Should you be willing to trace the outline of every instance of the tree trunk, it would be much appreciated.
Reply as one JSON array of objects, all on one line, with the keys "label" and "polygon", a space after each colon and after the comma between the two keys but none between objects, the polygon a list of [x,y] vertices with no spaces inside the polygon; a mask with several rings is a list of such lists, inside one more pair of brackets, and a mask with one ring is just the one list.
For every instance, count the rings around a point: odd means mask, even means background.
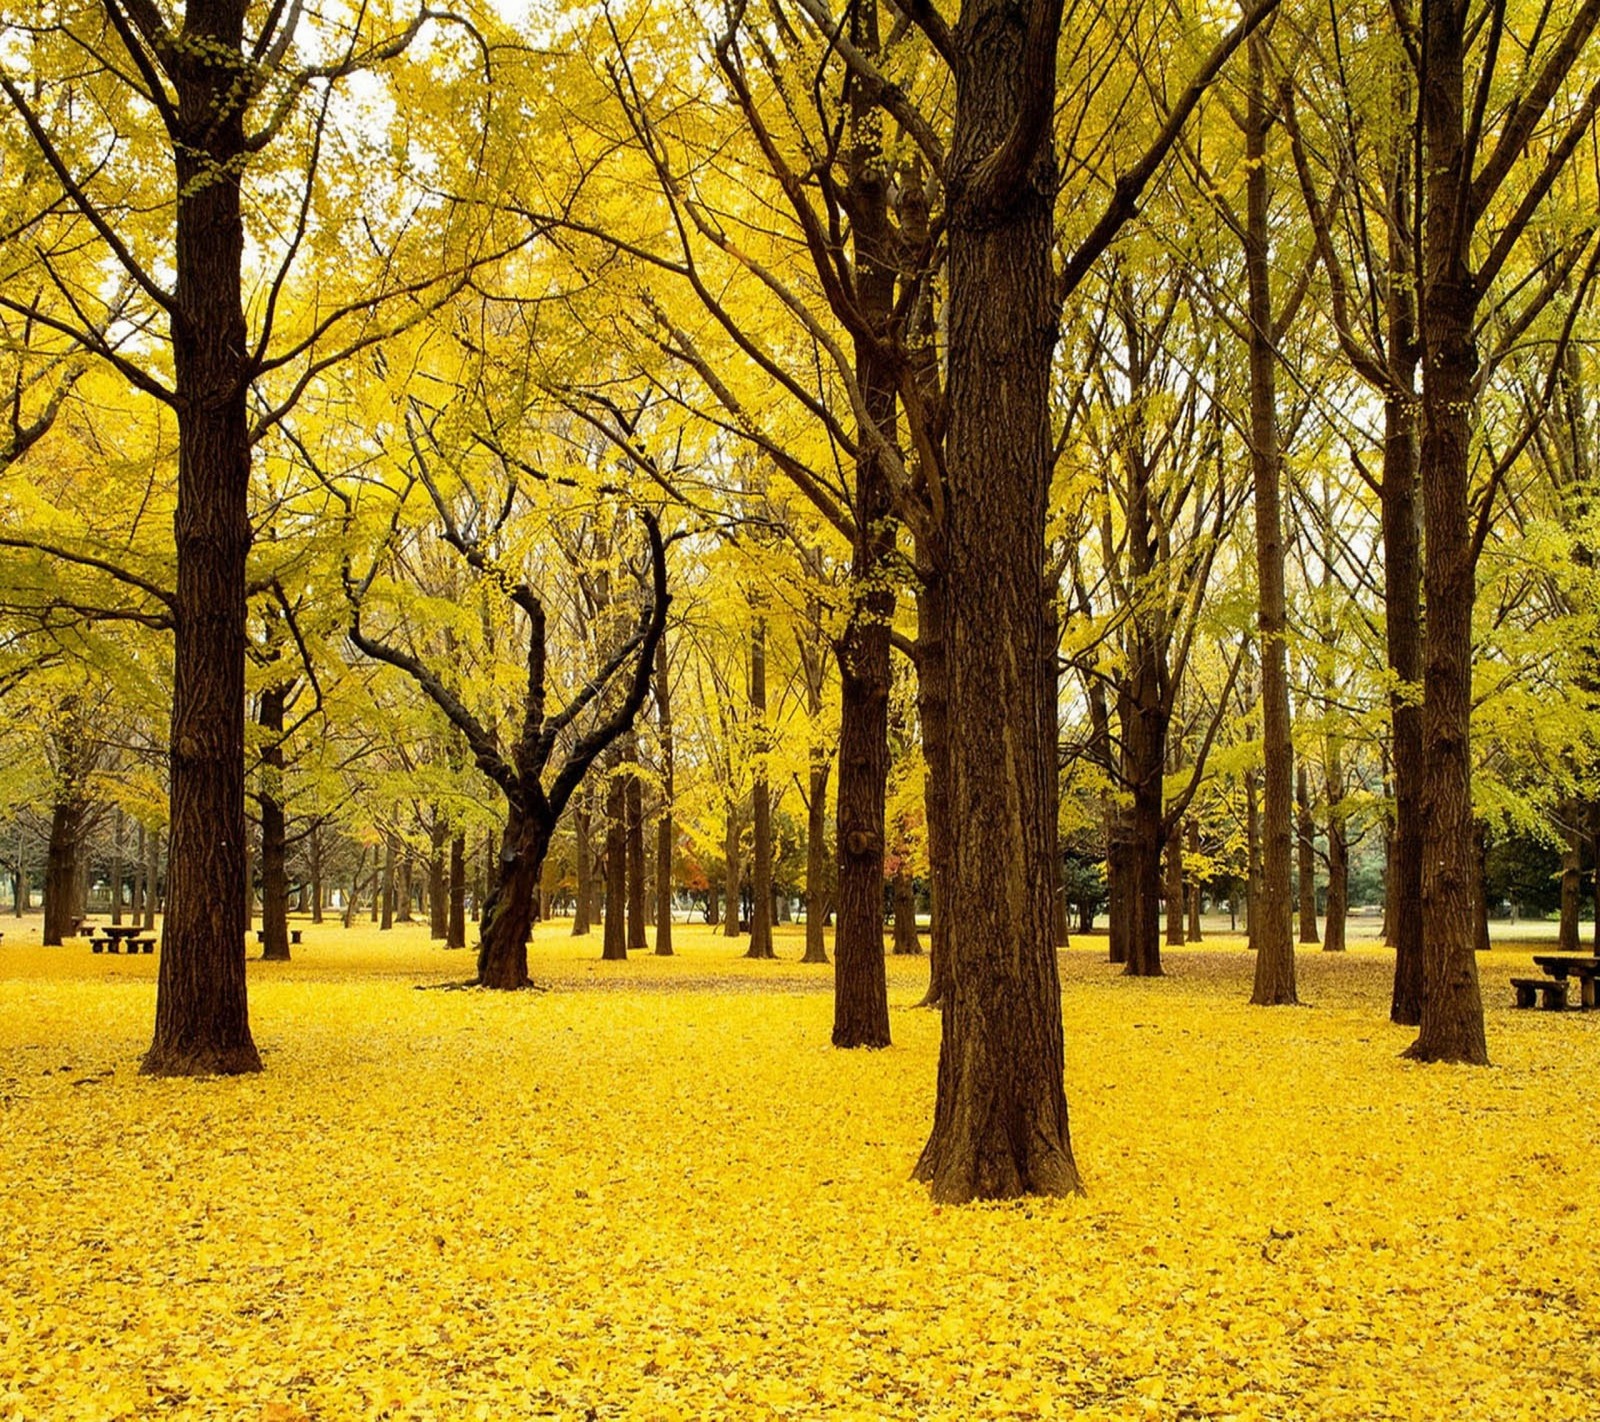
[{"label": "tree trunk", "polygon": [[[1197,877],[1190,885],[1189,894],[1188,927],[1187,942],[1196,943],[1203,941],[1201,921],[1201,887]],[[1197,820],[1190,819],[1187,830],[1189,852],[1195,859],[1199,859],[1200,849],[1199,828]]]},{"label": "tree trunk", "polygon": [[740,848],[741,828],[737,806],[731,799],[726,806],[724,855],[724,882],[722,927],[724,937],[737,937],[740,932],[740,907],[742,868]]},{"label": "tree trunk", "polygon": [[435,805],[431,833],[428,882],[429,936],[431,940],[446,940],[448,935],[448,899],[446,884],[445,849],[448,830]]},{"label": "tree trunk", "polygon": [[45,870],[43,944],[58,946],[73,932],[73,918],[80,916],[77,905],[78,861],[84,803],[75,797],[57,800],[53,807]]},{"label": "tree trunk", "polygon": [[391,931],[394,924],[396,888],[396,839],[394,833],[386,832],[384,836],[384,850],[381,885],[377,901],[380,915],[380,931]]},{"label": "tree trunk", "polygon": [[249,1027],[246,989],[244,900],[239,889],[245,877],[244,689],[246,560],[252,536],[248,502],[251,449],[247,408],[252,345],[243,315],[240,176],[247,160],[244,131],[244,0],[196,0],[184,9],[180,63],[169,66],[177,100],[173,146],[176,182],[175,311],[170,323],[178,430],[173,689],[170,734],[171,817],[167,900],[153,1036],[140,1070],[154,1076],[233,1074],[261,1070]]},{"label": "tree trunk", "polygon": [[1319,940],[1317,930],[1315,888],[1315,827],[1310,800],[1309,773],[1303,759],[1297,767],[1296,791],[1298,816],[1297,833],[1298,916],[1299,920],[1298,941],[1303,944],[1317,944]]},{"label": "tree trunk", "polygon": [[[133,867],[130,919],[135,924],[141,923],[143,919],[146,888],[146,857],[147,829],[141,821],[136,826],[136,861]],[[18,865],[19,875],[21,862],[19,855]]]},{"label": "tree trunk", "polygon": [[591,820],[586,806],[575,797],[573,810],[576,868],[575,906],[572,929],[573,936],[585,935],[591,931],[593,894],[593,874],[591,840]]},{"label": "tree trunk", "polygon": [[940,551],[918,544],[919,577],[917,603],[918,705],[924,760],[924,807],[929,867],[930,928],[930,983],[921,1005],[938,1006],[945,1001],[949,988],[951,922],[946,903],[950,890],[952,829],[950,824],[948,664],[946,630],[946,598]]},{"label": "tree trunk", "polygon": [[[1039,703],[1044,633],[1040,585],[1044,567],[1045,515],[1051,473],[1050,368],[1058,315],[1051,261],[1056,176],[1050,122],[1056,31],[1029,36],[1008,0],[965,0],[959,24],[965,62],[958,68],[948,184],[948,273],[947,575],[950,688],[952,825],[982,829],[954,836],[950,992],[944,1005],[934,1126],[915,1171],[940,1202],[1075,1192],[1081,1188],[1071,1149],[1063,1081],[1064,1048],[1051,893],[1049,783],[1056,770]],[[997,159],[1012,153],[1023,136],[1017,181]]]},{"label": "tree trunk", "polygon": [[771,798],[768,771],[770,752],[767,723],[766,651],[766,620],[757,614],[751,632],[750,663],[750,704],[755,726],[755,768],[752,790],[753,837],[752,846],[752,904],[751,937],[745,957],[759,959],[775,959],[772,938],[773,897],[773,852],[771,818]]},{"label": "tree trunk", "polygon": [[1293,771],[1287,670],[1285,565],[1280,506],[1281,465],[1276,421],[1275,338],[1270,287],[1269,202],[1266,139],[1271,124],[1265,90],[1265,40],[1255,36],[1248,42],[1249,78],[1245,132],[1248,169],[1245,250],[1249,316],[1250,439],[1259,599],[1258,615],[1264,767],[1263,779],[1261,879],[1250,905],[1251,938],[1257,953],[1251,1002],[1257,1005],[1291,1004],[1297,1002],[1290,888],[1293,809]]},{"label": "tree trunk", "polygon": [[628,855],[626,815],[626,789],[624,777],[619,773],[617,758],[611,756],[606,798],[606,829],[604,858],[605,878],[602,960],[626,962],[628,949],[627,928],[627,881]]},{"label": "tree trunk", "polygon": [[916,923],[914,884],[906,862],[903,858],[892,880],[893,908],[893,952],[898,955],[919,955],[922,951]]},{"label": "tree trunk", "polygon": [[1558,938],[1559,951],[1564,954],[1576,954],[1579,950],[1579,918],[1581,891],[1581,839],[1576,830],[1569,829],[1566,833],[1562,856],[1562,870],[1560,886],[1560,912]]},{"label": "tree trunk", "polygon": [[110,904],[111,924],[122,925],[123,881],[124,818],[122,809],[118,806],[114,811],[113,842],[113,859],[110,880],[111,900]]},{"label": "tree trunk", "polygon": [[146,888],[143,929],[153,930],[155,926],[155,917],[162,904],[159,888],[159,880],[162,836],[160,830],[150,831],[147,841]]},{"label": "tree trunk", "polygon": [[1348,905],[1349,862],[1346,818],[1339,806],[1344,797],[1344,774],[1340,739],[1336,736],[1329,736],[1326,750],[1326,774],[1329,802],[1327,829],[1328,857],[1328,882],[1326,899],[1323,949],[1327,952],[1345,951]]},{"label": "tree trunk", "polygon": [[670,697],[669,660],[666,638],[664,634],[657,644],[654,689],[658,714],[658,731],[661,750],[661,808],[657,823],[656,864],[656,932],[655,953],[659,956],[673,956],[672,930],[673,878],[675,767],[675,749]]},{"label": "tree trunk", "polygon": [[452,837],[450,845],[450,869],[449,904],[446,943],[446,949],[462,949],[466,947],[466,840],[464,834],[459,832]]},{"label": "tree trunk", "polygon": [[1169,830],[1166,845],[1166,942],[1168,946],[1182,946],[1185,941],[1185,882],[1183,869],[1182,822],[1175,819]]},{"label": "tree trunk", "polygon": [[410,843],[398,847],[398,869],[394,899],[394,921],[398,923],[411,923],[413,919],[414,895],[414,856]]},{"label": "tree trunk", "polygon": [[323,868],[321,824],[314,824],[310,836],[311,916],[312,923],[319,926],[323,921],[326,896]]},{"label": "tree trunk", "polygon": [[[649,948],[645,910],[646,886],[644,835],[643,783],[636,770],[630,770],[624,781],[624,797],[627,867],[627,940],[629,950],[643,950]],[[637,737],[629,736],[626,754],[631,761],[637,761]]]},{"label": "tree trunk", "polygon": [[480,986],[498,990],[516,990],[529,986],[527,947],[533,924],[538,885],[553,826],[536,822],[514,807],[509,809],[496,878],[484,901],[481,917],[477,980]]},{"label": "tree trunk", "polygon": [[286,688],[275,686],[262,690],[257,719],[266,736],[261,755],[260,785],[263,960],[289,961],[290,951],[287,918],[286,830],[282,783],[284,756],[282,744]]},{"label": "tree trunk", "polygon": [[806,946],[803,961],[809,963],[828,963],[824,934],[824,907],[828,898],[827,848],[826,839],[827,789],[831,768],[826,751],[814,744],[810,753],[807,840],[806,917]]},{"label": "tree trunk", "polygon": [[1478,876],[1471,795],[1470,724],[1475,555],[1467,492],[1478,361],[1473,326],[1477,298],[1465,259],[1471,224],[1464,220],[1472,173],[1462,171],[1464,151],[1463,63],[1465,14],[1457,6],[1425,4],[1420,12],[1428,69],[1420,97],[1427,198],[1423,234],[1423,425],[1420,465],[1426,535],[1424,573],[1426,610],[1423,724],[1423,850],[1424,988],[1419,1036],[1406,1053],[1415,1060],[1487,1064],[1488,1058],[1475,956],[1474,883]]}]

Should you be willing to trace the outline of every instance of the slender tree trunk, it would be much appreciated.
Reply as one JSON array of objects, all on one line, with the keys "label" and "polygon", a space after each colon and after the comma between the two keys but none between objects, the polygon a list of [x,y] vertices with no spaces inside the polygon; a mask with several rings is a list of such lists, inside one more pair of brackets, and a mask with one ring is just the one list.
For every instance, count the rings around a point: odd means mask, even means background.
[{"label": "slender tree trunk", "polygon": [[[623,793],[625,816],[627,867],[627,941],[629,950],[643,950],[649,947],[645,918],[646,878],[645,870],[643,784],[636,770],[630,770],[624,781]],[[632,762],[637,762],[637,737],[629,735],[625,754]]]},{"label": "slender tree trunk", "polygon": [[828,898],[827,869],[828,857],[826,840],[827,790],[831,767],[826,751],[819,746],[813,746],[810,759],[807,843],[806,916],[806,946],[803,961],[809,963],[828,963],[824,934],[825,906]]},{"label": "slender tree trunk", "polygon": [[170,736],[171,813],[167,900],[153,1036],[140,1070],[156,1077],[257,1072],[262,1066],[249,1029],[246,991],[244,902],[239,887],[245,880],[244,691],[246,562],[252,534],[248,503],[251,450],[247,408],[251,343],[243,314],[240,177],[247,160],[244,129],[244,0],[209,0],[186,6],[180,43],[183,62],[168,67],[178,99],[173,146],[176,173],[175,312],[170,323],[178,424],[174,678]]},{"label": "slender tree trunk", "polygon": [[[1187,941],[1191,943],[1203,942],[1201,919],[1201,887],[1197,876],[1190,886],[1189,893],[1188,926]],[[1188,846],[1191,856],[1198,860],[1200,853],[1199,827],[1197,820],[1189,819],[1187,828]]]},{"label": "slender tree trunk", "polygon": [[450,847],[450,870],[449,903],[446,943],[446,949],[462,949],[466,947],[466,836],[459,832],[452,837]]},{"label": "slender tree trunk", "polygon": [[626,786],[614,755],[611,759],[606,800],[606,829],[604,858],[605,878],[602,960],[626,962],[628,949],[627,930],[627,866]]},{"label": "slender tree trunk", "polygon": [[1309,773],[1303,759],[1297,767],[1296,789],[1298,818],[1297,829],[1299,942],[1303,944],[1317,944],[1319,940],[1317,931],[1315,889],[1315,827],[1310,800]]},{"label": "slender tree trunk", "polygon": [[[1056,173],[1048,117],[1054,92],[1055,31],[1030,39],[1007,0],[965,0],[959,23],[965,63],[958,68],[948,187],[948,635],[950,676],[952,825],[982,830],[956,834],[952,859],[950,992],[944,1005],[934,1126],[915,1171],[940,1202],[1074,1192],[1081,1188],[1069,1138],[1060,993],[1053,930],[1048,809],[1055,757],[1041,734],[1040,677],[1044,632],[1039,586],[1044,567],[1045,515],[1051,471],[1050,368],[1058,315],[1051,261]],[[1039,109],[1047,116],[1020,155],[1026,176],[1014,184],[992,167],[996,153],[1009,154]]]},{"label": "slender tree trunk", "polygon": [[1255,931],[1257,916],[1257,907],[1261,896],[1262,866],[1259,801],[1257,771],[1251,770],[1245,773],[1246,803],[1247,875],[1244,904],[1247,942],[1252,951],[1258,947]]},{"label": "slender tree trunk", "polygon": [[913,879],[903,858],[892,880],[893,924],[893,952],[898,955],[919,955],[922,951],[917,929]]},{"label": "slender tree trunk", "polygon": [[[135,862],[133,866],[130,918],[135,925],[141,923],[143,918],[146,886],[145,869],[147,831],[143,822],[136,822]],[[19,874],[21,860],[19,856]]]},{"label": "slender tree trunk", "polygon": [[429,935],[431,940],[445,940],[448,935],[448,897],[446,887],[445,849],[448,831],[436,805],[433,810],[427,888],[429,916]]},{"label": "slender tree trunk", "polygon": [[1185,884],[1183,868],[1182,823],[1175,819],[1169,830],[1166,845],[1166,889],[1165,894],[1167,915],[1166,942],[1168,946],[1182,946],[1185,941]]},{"label": "slender tree trunk", "polygon": [[918,545],[919,578],[917,603],[918,707],[924,758],[924,808],[929,866],[930,930],[930,984],[921,1005],[938,1006],[945,1001],[949,988],[951,920],[946,904],[950,890],[952,830],[950,822],[949,745],[950,736],[945,584],[940,551]]},{"label": "slender tree trunk", "polygon": [[675,769],[675,747],[670,697],[669,658],[666,638],[664,634],[657,644],[654,689],[658,714],[658,730],[661,752],[662,800],[657,825],[656,863],[656,932],[655,953],[659,956],[673,956],[672,930],[673,880]]},{"label": "slender tree trunk", "polygon": [[1345,951],[1348,905],[1349,862],[1346,818],[1340,806],[1344,796],[1344,777],[1342,749],[1339,736],[1329,736],[1326,745],[1326,775],[1329,803],[1327,829],[1328,857],[1328,881],[1325,911],[1324,952]]},{"label": "slender tree trunk", "polygon": [[326,896],[323,866],[321,824],[314,824],[310,836],[311,914],[312,924],[319,925],[323,922]]},{"label": "slender tree trunk", "polygon": [[120,925],[122,921],[124,864],[123,860],[124,838],[124,815],[119,806],[114,811],[112,872],[110,878],[111,901],[110,908],[112,925]]},{"label": "slender tree trunk", "polygon": [[147,839],[146,890],[143,929],[154,930],[155,918],[161,903],[159,891],[159,880],[162,836],[160,830],[150,832]]},{"label": "slender tree trunk", "polygon": [[1250,437],[1259,597],[1258,617],[1264,752],[1261,879],[1250,907],[1251,938],[1257,952],[1252,1003],[1259,1005],[1291,1004],[1297,1001],[1290,887],[1293,810],[1293,770],[1287,669],[1285,564],[1280,505],[1281,466],[1276,419],[1275,336],[1270,286],[1269,201],[1266,141],[1271,122],[1265,92],[1265,40],[1255,36],[1248,42],[1249,78],[1245,132],[1248,171],[1245,252],[1249,313]]},{"label": "slender tree trunk", "polygon": [[288,962],[290,954],[287,918],[286,832],[282,782],[284,758],[282,743],[286,689],[278,685],[262,690],[257,717],[266,739],[261,754],[260,780],[263,960]]},{"label": "slender tree trunk", "polygon": [[593,890],[592,885],[593,876],[590,816],[586,806],[575,795],[573,813],[576,865],[575,907],[572,929],[573,936],[584,935],[591,931]]},{"label": "slender tree trunk", "polygon": [[724,856],[723,933],[725,937],[737,937],[740,932],[740,912],[742,869],[740,846],[741,828],[739,817],[739,806],[730,800],[726,808]]},{"label": "slender tree trunk", "polygon": [[59,946],[73,931],[72,919],[79,916],[77,904],[78,861],[84,803],[75,798],[57,800],[53,807],[45,868],[43,941],[45,945]]},{"label": "slender tree trunk", "polygon": [[764,617],[756,615],[751,632],[750,663],[750,704],[755,726],[755,770],[752,789],[753,838],[752,843],[752,907],[751,936],[746,958],[775,959],[772,938],[773,897],[773,855],[770,788],[767,768],[770,752],[767,723],[766,646],[766,625]]},{"label": "slender tree trunk", "polygon": [[396,836],[387,831],[384,836],[384,850],[379,909],[380,913],[380,931],[392,931],[395,915],[396,881]]}]

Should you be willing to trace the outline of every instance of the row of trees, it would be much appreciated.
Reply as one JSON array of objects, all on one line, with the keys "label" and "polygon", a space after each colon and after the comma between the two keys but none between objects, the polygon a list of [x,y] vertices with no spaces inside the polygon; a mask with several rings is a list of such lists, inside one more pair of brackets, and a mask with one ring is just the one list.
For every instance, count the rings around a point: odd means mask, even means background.
[{"label": "row of trees", "polygon": [[720,829],[730,922],[748,819],[752,954],[769,954],[774,813],[805,806],[808,896],[836,911],[836,1044],[885,1044],[884,882],[924,868],[933,893],[931,1000],[944,1018],[937,1115],[919,1170],[941,1199],[1076,1189],[1063,1086],[1057,959],[1064,853],[1104,845],[1113,956],[1136,975],[1161,972],[1158,907],[1231,856],[1245,860],[1259,1004],[1295,1001],[1293,887],[1324,876],[1340,924],[1352,843],[1384,839],[1397,963],[1392,1011],[1423,1060],[1487,1060],[1475,965],[1485,823],[1581,842],[1592,826],[1589,334],[1597,241],[1592,38],[1600,3],[1255,4],[1233,22],[1180,10],[967,0],[954,20],[925,0],[788,0],[696,18],[645,3],[508,24],[493,13],[190,0],[59,0],[6,17],[3,259],[10,401],[5,449],[6,684],[63,712],[88,684],[164,755],[169,901],[150,1073],[255,1070],[243,976],[246,793],[253,796],[269,903],[292,835],[325,817],[341,776],[461,849],[497,820],[496,870],[483,902],[478,981],[518,988],[545,863],[560,834],[624,896],[654,822],[658,886]]}]

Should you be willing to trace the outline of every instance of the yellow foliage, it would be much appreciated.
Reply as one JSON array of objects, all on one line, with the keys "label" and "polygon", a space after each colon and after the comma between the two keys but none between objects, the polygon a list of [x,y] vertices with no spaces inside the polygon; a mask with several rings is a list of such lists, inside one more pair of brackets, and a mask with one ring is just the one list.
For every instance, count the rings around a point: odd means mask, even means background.
[{"label": "yellow foliage", "polygon": [[830,969],[748,963],[703,930],[678,929],[679,957],[606,965],[559,923],[536,938],[533,970],[550,991],[515,995],[415,990],[468,975],[469,963],[406,928],[384,935],[326,924],[287,966],[251,963],[252,1019],[268,1070],[260,1078],[154,1082],[135,1075],[152,1020],[155,961],[36,947],[9,930],[0,966],[0,1419],[75,1422],[161,1417],[336,1422],[340,1419],[705,1418],[1590,1418],[1599,1378],[1593,1083],[1600,1015],[1517,1013],[1496,1006],[1519,955],[1484,958],[1494,1070],[1419,1067],[1397,1059],[1411,1033],[1387,1024],[1387,954],[1303,955],[1299,981],[1315,1008],[1265,1011],[1245,1006],[1250,961],[1237,944],[1170,954],[1167,980],[1127,981],[1102,961],[1103,940],[1064,955],[1068,1089],[1087,1198],[941,1210],[907,1177],[930,1121],[939,1019],[916,1009],[926,962],[890,959],[895,1047],[875,1054],[831,1050]]}]

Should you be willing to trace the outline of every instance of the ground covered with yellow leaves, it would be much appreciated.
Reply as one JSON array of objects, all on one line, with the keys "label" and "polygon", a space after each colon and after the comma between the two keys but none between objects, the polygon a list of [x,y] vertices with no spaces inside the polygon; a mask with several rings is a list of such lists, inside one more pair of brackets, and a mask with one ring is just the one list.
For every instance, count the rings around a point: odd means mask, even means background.
[{"label": "ground covered with yellow leaves", "polygon": [[39,947],[14,931],[0,950],[0,1419],[59,1419],[854,1418],[1593,1418],[1600,1389],[1599,1014],[1511,1012],[1506,980],[1528,957],[1503,948],[1481,958],[1494,1068],[1423,1067],[1398,1060],[1412,1034],[1387,1023],[1388,953],[1301,956],[1302,1009],[1248,1007],[1250,960],[1235,940],[1171,954],[1165,980],[1121,979],[1094,938],[1063,954],[1068,1090],[1085,1198],[939,1210],[908,1177],[931,1117],[939,1019],[918,1009],[926,962],[891,960],[894,1048],[873,1054],[831,1050],[830,969],[744,962],[705,930],[678,930],[681,957],[600,964],[597,942],[543,929],[534,947],[539,994],[417,990],[468,976],[467,955],[442,953],[414,929],[384,934],[317,927],[289,965],[251,963],[251,1017],[267,1070],[253,1079],[153,1082],[135,1074],[153,1019],[155,961]]}]

